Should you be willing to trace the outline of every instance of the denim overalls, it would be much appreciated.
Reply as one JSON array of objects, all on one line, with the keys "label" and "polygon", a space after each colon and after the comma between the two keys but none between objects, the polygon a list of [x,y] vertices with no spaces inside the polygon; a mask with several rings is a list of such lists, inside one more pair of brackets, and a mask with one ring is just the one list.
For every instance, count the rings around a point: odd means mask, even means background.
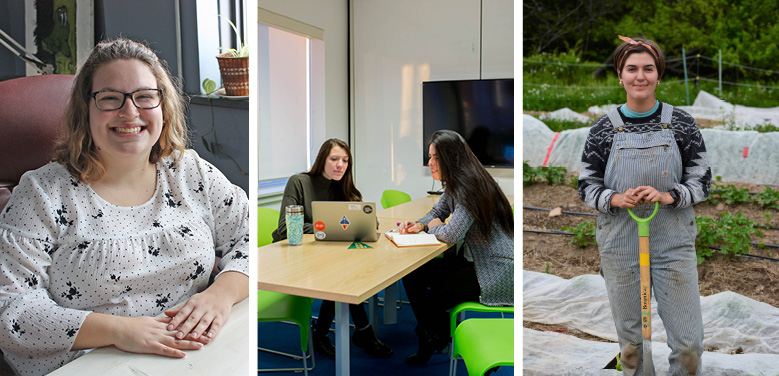
[{"label": "denim overalls", "polygon": [[[670,375],[686,375],[697,368],[696,375],[701,375],[700,359],[703,349],[703,332],[698,283],[696,254],[694,245],[697,232],[693,207],[677,209],[661,204],[658,213],[650,223],[649,242],[652,286],[657,303],[657,310],[665,326],[670,350]],[[622,352],[623,374],[628,375],[643,375],[642,362],[642,348],[638,230],[635,222],[624,208],[614,208],[616,215],[601,213],[598,218],[597,239],[605,282]],[[681,156],[672,132],[668,127],[672,121],[673,106],[662,103],[661,124],[656,124],[657,130],[644,133],[627,133],[623,131],[624,125],[617,109],[611,110],[608,115],[616,130],[605,173],[604,187],[623,193],[628,189],[644,185],[650,185],[662,193],[671,191],[681,180],[683,171]],[[632,210],[640,217],[648,217],[655,205],[642,205]]]}]

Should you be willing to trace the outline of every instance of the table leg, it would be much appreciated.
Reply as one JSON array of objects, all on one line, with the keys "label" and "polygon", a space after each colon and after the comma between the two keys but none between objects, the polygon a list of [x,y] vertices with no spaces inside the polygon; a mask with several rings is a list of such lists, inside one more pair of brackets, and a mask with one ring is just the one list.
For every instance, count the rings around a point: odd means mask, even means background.
[{"label": "table leg", "polygon": [[397,324],[397,314],[396,303],[398,292],[398,283],[396,282],[388,286],[384,290],[384,310],[383,323],[386,325],[393,324]]},{"label": "table leg", "polygon": [[335,315],[336,329],[335,333],[336,351],[336,375],[341,376],[349,376],[350,372],[349,363],[350,342],[349,337],[349,308],[348,303],[335,302]]},{"label": "table leg", "polygon": [[375,296],[370,297],[368,301],[368,313],[369,321],[375,331],[377,330],[378,318],[377,312],[378,310],[378,295],[373,295]]}]

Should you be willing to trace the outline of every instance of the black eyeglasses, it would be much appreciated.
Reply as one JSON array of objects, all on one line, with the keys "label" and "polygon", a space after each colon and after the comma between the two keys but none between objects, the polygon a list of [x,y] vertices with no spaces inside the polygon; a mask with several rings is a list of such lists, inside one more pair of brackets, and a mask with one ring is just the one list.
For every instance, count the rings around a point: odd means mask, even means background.
[{"label": "black eyeglasses", "polygon": [[161,102],[163,91],[162,89],[141,89],[128,93],[112,90],[103,90],[95,92],[91,94],[95,101],[96,106],[99,110],[106,111],[111,111],[121,109],[126,101],[126,98],[129,97],[135,106],[140,109],[152,109],[158,107]]}]

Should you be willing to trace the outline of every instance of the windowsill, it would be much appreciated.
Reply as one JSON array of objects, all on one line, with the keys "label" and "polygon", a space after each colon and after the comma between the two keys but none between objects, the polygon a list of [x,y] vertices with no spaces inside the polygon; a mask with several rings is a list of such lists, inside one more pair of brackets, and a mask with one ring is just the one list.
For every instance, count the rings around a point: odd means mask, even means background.
[{"label": "windowsill", "polygon": [[258,198],[271,197],[283,193],[285,187],[287,182],[288,178],[281,179],[277,179],[262,181],[258,182]]},{"label": "windowsill", "polygon": [[203,105],[212,105],[216,107],[243,109],[248,110],[249,108],[249,102],[248,98],[227,99],[227,98],[212,95],[209,103],[209,99],[204,95],[190,95],[190,103],[194,104]]}]

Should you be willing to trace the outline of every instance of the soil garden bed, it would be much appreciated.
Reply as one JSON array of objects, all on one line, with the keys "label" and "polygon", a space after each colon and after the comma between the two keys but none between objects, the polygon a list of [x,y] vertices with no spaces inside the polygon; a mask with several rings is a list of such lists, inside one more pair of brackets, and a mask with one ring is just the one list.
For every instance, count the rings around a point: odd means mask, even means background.
[{"label": "soil garden bed", "polygon": [[[706,296],[725,291],[732,291],[779,308],[779,262],[738,256],[731,259],[713,250],[714,255],[698,266],[700,294]],[[597,245],[582,247],[567,244],[573,236],[542,234],[523,231],[523,269],[550,273],[567,279],[584,274],[599,274],[600,262]],[[523,205],[549,209],[560,207],[563,211],[589,213],[598,213],[585,206],[578,196],[576,189],[569,185],[549,185],[543,182],[523,187]],[[719,218],[724,211],[735,215],[739,213],[761,225],[766,226],[766,212],[770,213],[771,222],[768,227],[779,227],[779,210],[765,209],[754,203],[731,205],[715,204],[709,201],[694,205],[696,217]],[[550,218],[548,211],[523,210],[523,230],[561,230],[565,226],[573,227],[584,221],[596,223],[598,217],[566,214]],[[589,340],[603,340],[568,328],[525,322],[524,326],[532,329],[561,331]],[[779,245],[779,230],[761,228],[764,238],[753,236],[752,241]],[[751,247],[749,254],[779,258],[779,248],[763,248]],[[762,186],[745,183],[729,183],[756,193],[764,191]]]}]

